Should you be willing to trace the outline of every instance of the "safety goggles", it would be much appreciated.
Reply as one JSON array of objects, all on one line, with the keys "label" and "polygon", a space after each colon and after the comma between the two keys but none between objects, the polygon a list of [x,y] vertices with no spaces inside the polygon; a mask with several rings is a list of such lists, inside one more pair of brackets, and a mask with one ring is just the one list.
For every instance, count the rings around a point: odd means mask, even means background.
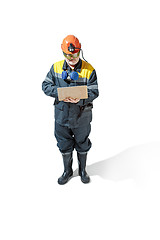
[{"label": "safety goggles", "polygon": [[68,59],[70,60],[72,58],[77,58],[80,54],[80,50],[79,52],[72,54],[67,54],[63,52],[64,56]]}]

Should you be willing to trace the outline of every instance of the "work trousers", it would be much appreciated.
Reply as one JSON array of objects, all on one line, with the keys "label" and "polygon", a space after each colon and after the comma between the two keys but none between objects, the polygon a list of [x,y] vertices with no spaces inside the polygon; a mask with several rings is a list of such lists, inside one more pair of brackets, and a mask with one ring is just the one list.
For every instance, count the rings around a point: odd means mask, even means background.
[{"label": "work trousers", "polygon": [[71,128],[58,124],[55,120],[55,136],[57,141],[57,145],[61,153],[65,153],[72,152],[75,148],[77,152],[88,152],[91,147],[91,140],[90,142],[89,136],[91,129],[91,125],[90,123],[86,125],[80,126],[76,128]]}]

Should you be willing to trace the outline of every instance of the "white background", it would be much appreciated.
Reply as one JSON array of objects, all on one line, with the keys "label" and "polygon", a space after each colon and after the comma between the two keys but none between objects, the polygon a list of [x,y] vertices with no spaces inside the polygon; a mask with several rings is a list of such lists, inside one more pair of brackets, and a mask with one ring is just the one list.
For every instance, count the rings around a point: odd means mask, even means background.
[{"label": "white background", "polygon": [[[1,122],[0,127],[1,146],[0,157],[0,217],[1,225],[0,236],[1,240],[20,239],[39,239],[102,239],[114,240],[151,239],[156,240],[160,238],[159,226],[160,222],[159,190],[160,176],[160,84],[160,9],[158,0],[110,1],[52,1],[47,0],[9,1],[1,1],[0,7],[1,41],[0,48],[0,74],[1,78],[0,95]],[[59,186],[56,179],[62,174],[63,168],[61,156],[58,150],[54,136],[54,116],[53,99],[44,95],[41,89],[42,82],[53,63],[63,59],[60,46],[63,39],[67,34],[73,34],[79,38],[84,52],[84,56],[95,68],[97,72],[100,95],[94,105],[91,139],[93,146],[88,155],[88,171],[92,180],[90,184],[84,186],[77,174],[77,160],[74,152],[74,177],[64,186]]]}]

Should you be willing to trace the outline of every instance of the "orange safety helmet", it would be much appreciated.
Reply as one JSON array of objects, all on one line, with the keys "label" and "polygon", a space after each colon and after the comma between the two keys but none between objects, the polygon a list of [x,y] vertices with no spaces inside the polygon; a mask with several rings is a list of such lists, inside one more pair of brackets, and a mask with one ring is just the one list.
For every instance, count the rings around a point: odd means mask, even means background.
[{"label": "orange safety helmet", "polygon": [[61,46],[62,51],[67,54],[73,54],[79,52],[81,48],[81,45],[78,39],[79,38],[77,38],[73,35],[68,35],[68,36],[64,38],[62,43]]}]

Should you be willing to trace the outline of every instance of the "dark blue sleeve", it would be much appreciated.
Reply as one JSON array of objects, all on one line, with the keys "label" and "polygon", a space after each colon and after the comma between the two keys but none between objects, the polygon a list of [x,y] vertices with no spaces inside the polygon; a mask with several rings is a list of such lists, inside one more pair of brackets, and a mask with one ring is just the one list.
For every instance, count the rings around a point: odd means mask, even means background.
[{"label": "dark blue sleeve", "polygon": [[44,93],[48,96],[56,98],[58,97],[57,90],[57,86],[55,84],[54,66],[53,64],[50,70],[46,76],[45,80],[42,83],[42,89]]}]

